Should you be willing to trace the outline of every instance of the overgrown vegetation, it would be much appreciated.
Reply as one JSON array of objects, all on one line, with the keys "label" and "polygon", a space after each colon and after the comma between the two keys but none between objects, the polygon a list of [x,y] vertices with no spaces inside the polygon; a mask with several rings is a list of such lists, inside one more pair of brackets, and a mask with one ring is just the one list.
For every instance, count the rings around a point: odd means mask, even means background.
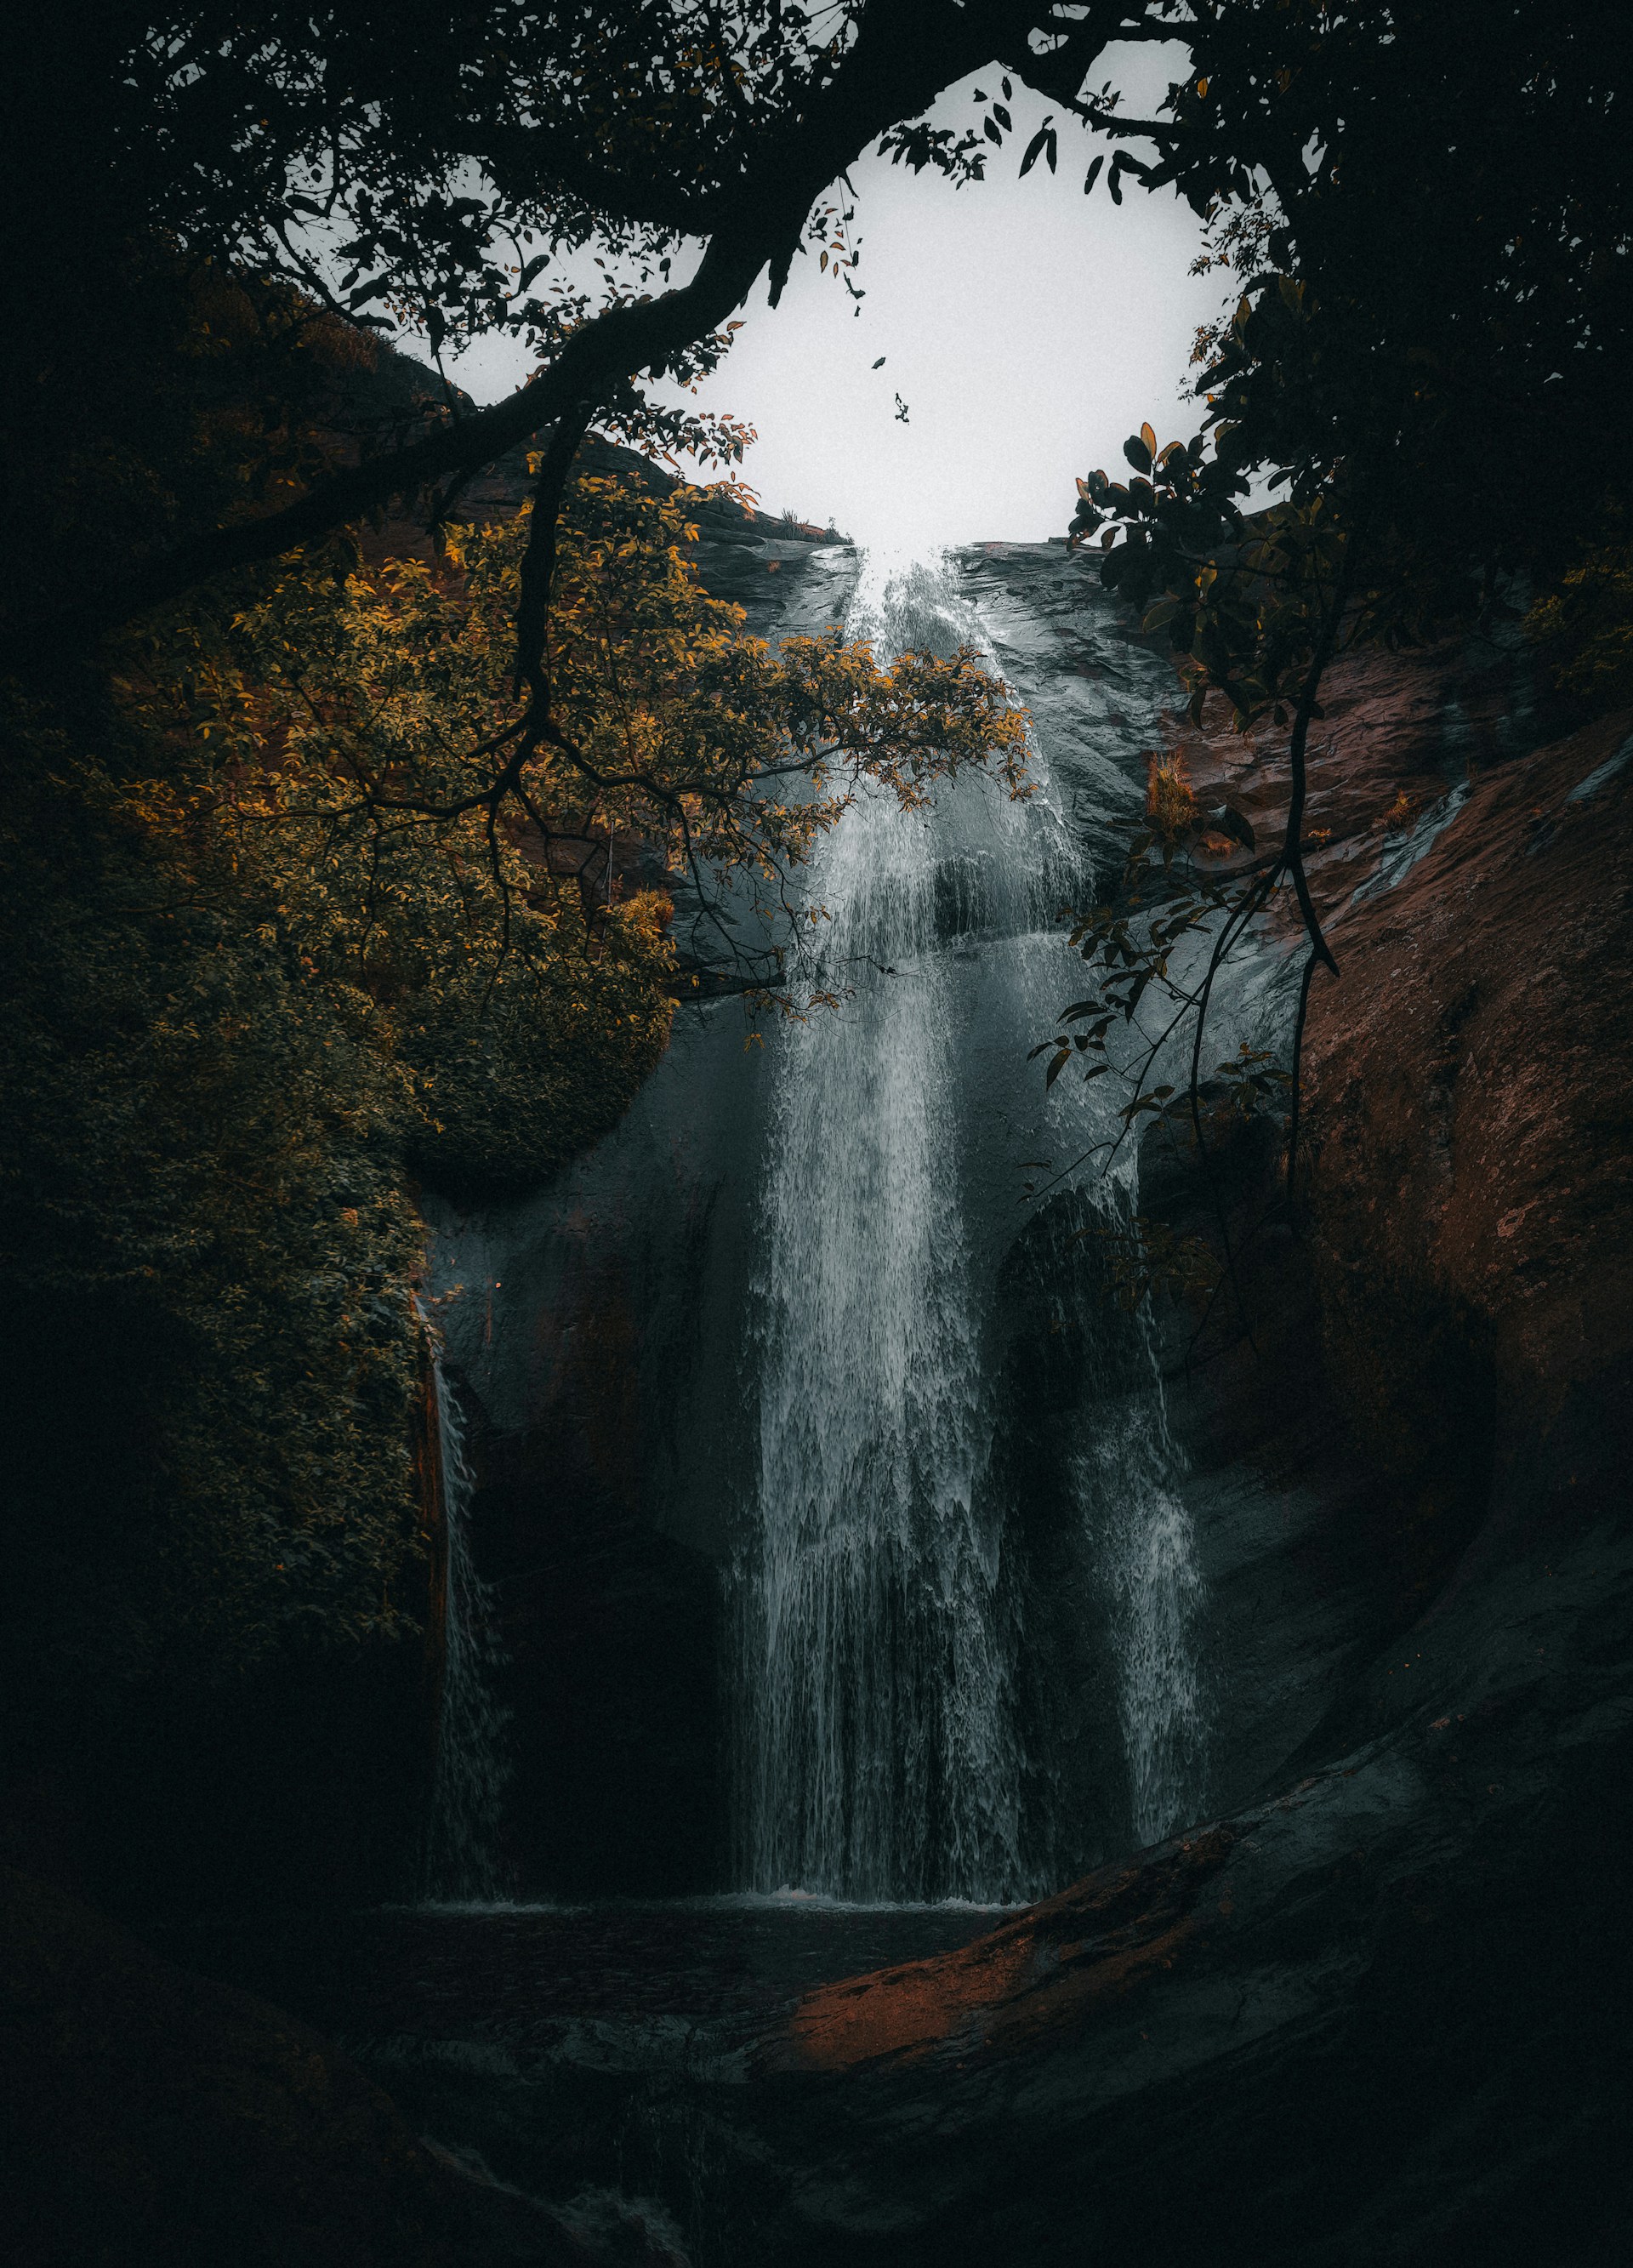
[{"label": "overgrown vegetation", "polygon": [[[487,754],[531,702],[516,678],[515,625],[534,534],[527,511],[497,526],[449,525],[431,557],[338,539],[127,633],[50,688],[9,682],[3,720],[4,999],[0,1060],[9,1116],[0,1236],[9,1284],[7,1371],[29,1422],[14,1461],[4,1684],[17,1771],[65,1740],[78,1766],[119,1745],[139,1695],[291,1690],[313,1665],[412,1653],[422,1633],[426,1573],[413,1453],[427,1349],[413,1296],[423,1261],[420,1186],[472,1198],[539,1183],[613,1125],[665,1047],[676,1000],[720,972],[799,1012],[786,954],[792,930],[821,916],[799,897],[799,869],[865,779],[910,807],[963,764],[997,762],[1019,793],[1023,721],[968,653],[879,666],[835,633],[770,650],[697,583],[686,496],[589,476],[565,482],[540,656],[554,688],[549,729],[496,797]],[[151,466],[131,436],[131,484],[221,487],[238,449],[261,462],[264,427],[226,399],[218,416],[161,424]],[[173,288],[168,312],[187,335],[211,294]],[[204,460],[195,473],[163,462],[174,428]],[[82,532],[71,504],[45,534],[70,554]]]},{"label": "overgrown vegetation", "polygon": [[1607,541],[1593,544],[1558,579],[1557,587],[1540,598],[1526,617],[1526,630],[1554,682],[1596,707],[1610,708],[1633,703],[1633,549],[1616,526],[1626,515],[1607,512]]}]

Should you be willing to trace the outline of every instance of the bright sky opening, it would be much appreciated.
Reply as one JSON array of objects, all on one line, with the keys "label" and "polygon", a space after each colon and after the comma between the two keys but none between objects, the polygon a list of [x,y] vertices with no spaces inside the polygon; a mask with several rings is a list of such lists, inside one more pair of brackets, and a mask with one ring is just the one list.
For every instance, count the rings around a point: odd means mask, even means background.
[{"label": "bright sky opening", "polygon": [[[1121,465],[1122,440],[1148,419],[1164,441],[1196,431],[1203,411],[1188,394],[1194,332],[1222,306],[1224,278],[1187,273],[1202,244],[1199,221],[1170,191],[1150,195],[1130,183],[1114,207],[1101,179],[1090,197],[1082,188],[1089,160],[1106,146],[1058,115],[1060,161],[1054,175],[1041,159],[1021,180],[1019,158],[1048,107],[1018,85],[1010,107],[1016,126],[983,182],[955,192],[938,173],[916,175],[872,156],[854,169],[858,304],[811,248],[797,259],[780,306],[769,309],[763,284],[742,311],[745,325],[723,367],[699,388],[700,403],[748,421],[760,436],[741,471],[766,509],[836,526],[863,543],[963,542],[994,538],[1034,541],[1064,534],[1075,504],[1074,475]],[[452,372],[478,401],[498,399],[527,375],[526,356],[515,342],[494,339],[465,355]],[[937,105],[936,122],[963,126],[979,117],[973,90],[999,95],[999,73],[982,73]],[[1153,100],[1179,62],[1177,53],[1136,57],[1141,78]]]}]

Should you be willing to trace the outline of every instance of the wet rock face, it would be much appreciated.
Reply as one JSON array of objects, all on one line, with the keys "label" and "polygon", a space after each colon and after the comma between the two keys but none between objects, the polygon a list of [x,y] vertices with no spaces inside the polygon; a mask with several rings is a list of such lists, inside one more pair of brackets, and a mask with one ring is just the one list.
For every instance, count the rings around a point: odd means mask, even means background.
[{"label": "wet rock face", "polygon": [[[668,1057],[615,1135],[538,1198],[481,1212],[436,1211],[452,1367],[468,1395],[481,1486],[474,1524],[479,1565],[498,1586],[512,1678],[511,1852],[519,1881],[557,1896],[616,1890],[673,1893],[805,1876],[793,1866],[750,1869],[726,1845],[728,1749],[753,1694],[726,1694],[728,1573],[766,1482],[758,1435],[760,1300],[797,1233],[769,1244],[763,1196],[776,1137],[778,1035],[747,1049],[741,1010],[726,1001],[680,1015]],[[1053,1886],[1131,1843],[1137,1830],[1117,1669],[1123,1646],[1101,1536],[1164,1460],[1144,1346],[1083,1270],[1082,1211],[1027,1228],[1019,1189],[1046,1097],[1024,1049],[1070,977],[1037,875],[973,784],[936,865],[933,982],[902,952],[905,967],[857,981],[894,987],[905,1012],[877,1058],[884,1083],[916,1045],[914,1021],[945,1028],[949,1074],[935,1175],[956,1194],[971,1261],[955,1297],[969,1322],[982,1523],[1003,1586],[995,1645],[1013,1680],[1016,1769],[1003,1794],[1018,1816],[1009,1889]],[[1143,790],[1142,737],[1157,735],[1169,675],[1096,594],[1084,563],[1042,545],[971,548],[953,561],[953,592],[916,596],[924,636],[976,634],[1032,706],[1049,772],[1055,865],[1086,874],[1106,858],[1110,816],[1136,812]],[[855,559],[828,546],[780,560],[740,544],[723,563],[756,632],[776,636],[816,628],[842,614]],[[888,1097],[861,1094],[867,1126],[850,1124],[823,1088],[824,1143],[790,1203],[854,1211],[857,1194],[827,1167],[853,1151],[864,1177]],[[1084,1452],[1152,1421],[1124,1487],[1109,1458],[1085,1482]],[[890,1238],[888,1219],[846,1269],[862,1285]],[[892,1327],[897,1355],[915,1362],[912,1314]]]},{"label": "wet rock face", "polygon": [[[478,1559],[499,1585],[512,1705],[511,1856],[518,1881],[558,1894],[681,1894],[742,1880],[729,1839],[726,1586],[734,1513],[757,1485],[751,1380],[734,1353],[753,1295],[769,1055],[743,1046],[743,1020],[723,1002],[680,1018],[670,1057],[614,1138],[537,1200],[445,1219],[453,1364],[468,1390],[482,1486],[475,1518]],[[1358,1414],[1351,1367],[1363,1329],[1343,1316],[1326,1246],[1273,1218],[1276,1160],[1243,1152],[1244,1191],[1268,1216],[1239,1258],[1254,1334],[1215,1330],[1192,1349],[1193,1318],[1171,1319],[1163,1350],[1169,1420],[1188,1466],[1176,1491],[1207,1602],[1195,1625],[1206,1738],[1193,1793],[1197,1812],[1251,1800],[1298,1753],[1372,1650],[1422,1614],[1483,1515],[1493,1464],[1496,1379],[1486,1329],[1456,1287],[1387,1283],[1362,1233],[1370,1330],[1416,1398],[1398,1454]],[[1085,1521],[1078,1463],[1101,1428],[1122,1425],[1132,1381],[1106,1326],[1107,1288],[1057,1200],[1035,1220],[1006,1204],[1015,1159],[1036,1154],[1007,1095],[983,1125],[970,1169],[988,1234],[1007,1240],[983,1326],[994,1403],[993,1498],[1004,1506],[1003,1578],[1025,1639],[1015,1670],[1032,1880],[1055,1884],[1136,1838],[1101,1538]],[[1436,871],[1433,825],[1469,752],[1517,780],[1526,704],[1515,654],[1500,649],[1344,664],[1313,766],[1314,876],[1340,948]],[[1092,591],[1092,570],[1049,546],[986,545],[957,554],[954,574],[999,666],[1031,703],[1070,836],[1097,874],[1115,853],[1108,823],[1139,808],[1143,747],[1161,747],[1171,678]],[[815,628],[843,613],[854,555],[754,535],[705,545],[710,583],[748,606],[752,630],[774,637]],[[1210,714],[1205,733],[1181,736],[1194,779],[1249,807],[1263,836],[1279,822],[1274,746],[1239,742]],[[1285,1015],[1287,962],[1275,937],[1246,973],[1243,1029],[1262,1041]],[[1008,1012],[1001,1028],[960,1033],[971,1078],[1001,1049],[1012,1087],[1031,1033]],[[1144,1160],[1150,1204],[1181,1228],[1208,1199],[1162,1160]],[[1311,1037],[1315,1141],[1321,1140],[1325,997],[1318,990]],[[1041,966],[1038,1015],[1078,989],[1063,950],[1058,986]],[[1365,976],[1333,1003],[1370,1015]],[[992,950],[968,911],[971,961]]]},{"label": "wet rock face", "polygon": [[[1633,1024],[1626,881],[1633,813],[1627,789],[1629,717],[1578,725],[1538,696],[1514,622],[1490,640],[1401,657],[1361,654],[1335,666],[1312,747],[1309,859],[1313,892],[1342,976],[1315,980],[1306,1034],[1299,1201],[1289,1216],[1283,1158],[1238,1138],[1215,1163],[1233,1214],[1246,1318],[1228,1285],[1198,1339],[1194,1315],[1165,1319],[1173,1411],[1203,1492],[1224,1489],[1245,1457],[1284,1492],[1305,1574],[1351,1590],[1354,1608],[1321,1690],[1331,1705],[1373,1642],[1428,1612],[1497,1507],[1536,1502],[1562,1467],[1586,1488],[1614,1462],[1604,1425],[1626,1389],[1633,1205],[1625,1129],[1633,1120],[1627,1039]],[[1238,740],[1213,703],[1200,732],[1172,724],[1168,734],[1203,803],[1222,792],[1252,816],[1262,847],[1281,831],[1286,804],[1277,732]],[[1238,1651],[1237,1717],[1315,1634],[1304,1607],[1253,1581],[1253,1616],[1273,1642]],[[1211,1229],[1210,1194],[1191,1162],[1146,1145],[1143,1203],[1181,1233]],[[1216,1572],[1220,1615],[1229,1616],[1234,1584]],[[1205,1531],[1226,1541],[1232,1522],[1204,1513]]]},{"label": "wet rock face", "polygon": [[680,1895],[716,1887],[725,1874],[726,1827],[719,1737],[720,1587],[713,1562],[653,1528],[629,1479],[629,1459],[639,1440],[633,1423],[610,1469],[586,1454],[621,1400],[616,1375],[594,1395],[582,1431],[564,1420],[493,1443],[477,1507],[488,1573],[499,1587],[508,1766],[506,1850],[513,1879],[567,1896]]},{"label": "wet rock face", "polygon": [[[1445,656],[1407,703],[1371,664],[1316,774],[1335,825],[1323,893],[1343,981],[1317,989],[1309,1033],[1310,1152],[1299,1235],[1285,1221],[1247,1249],[1243,1300],[1262,1342],[1255,1359],[1239,1332],[1188,1386],[1178,1332],[1168,1344],[1175,1409],[1217,1536],[1228,1535],[1231,1476],[1245,1455],[1283,1487],[1297,1544],[1278,1591],[1274,1555],[1257,1557],[1237,1609],[1264,1625],[1260,1668],[1273,1683],[1304,1635],[1329,1652],[1301,1762],[1269,1798],[1086,1881],[969,1948],[811,1994],[762,2043],[767,2094],[744,2118],[755,2163],[783,2169],[765,2238],[787,2262],[1028,2264],[1060,2254],[1157,2260],[1181,2250],[1260,2263],[1598,2258],[1624,2244],[1633,2199],[1625,2139],[1633,1972],[1618,1915],[1633,1837],[1627,1789],[1633,1705],[1633,1394],[1629,1393],[1629,858],[1633,719],[1607,719],[1479,773],[1382,887],[1369,887],[1394,777],[1433,777],[1424,747],[1442,728],[1455,670]],[[1180,1174],[1151,1199],[1179,1227],[1201,1197]],[[1322,1596],[1347,1586],[1365,1609],[1324,1637]],[[1246,1190],[1277,1160],[1226,1157]]]},{"label": "wet rock face", "polygon": [[[1554,1459],[1600,1471],[1607,1459],[1600,1416],[1629,1373],[1633,1189],[1625,1129],[1633,1120],[1633,979],[1626,877],[1633,840],[1631,715],[1579,725],[1537,694],[1515,623],[1500,621],[1491,641],[1401,657],[1354,656],[1335,666],[1312,749],[1308,857],[1313,893],[1342,973],[1313,983],[1306,1043],[1299,1257],[1292,1277],[1256,1296],[1268,1316],[1300,1314],[1319,1366],[1292,1403],[1321,1397],[1378,1475],[1412,1613],[1423,1611],[1498,1495],[1536,1496]],[[1285,816],[1276,733],[1238,741],[1210,706],[1203,732],[1171,731],[1203,799],[1223,789],[1272,840]],[[1227,1356],[1220,1403],[1240,1410],[1262,1401]],[[1276,1270],[1262,1243],[1249,1243],[1249,1271]]]},{"label": "wet rock face", "polygon": [[[1633,1116],[1633,984],[1626,876],[1633,836],[1633,714],[1580,725],[1535,686],[1517,619],[1499,616],[1490,638],[1400,656],[1361,653],[1335,664],[1323,689],[1324,719],[1312,733],[1306,853],[1313,894],[1342,973],[1313,983],[1306,1047],[1305,1198],[1325,1366],[1371,1456],[1394,1477],[1419,1471],[1457,1440],[1462,1462],[1427,1485],[1442,1504],[1482,1505],[1490,1476],[1480,1457],[1510,1458],[1518,1439],[1587,1405],[1629,1359],[1633,1183],[1625,1131]],[[1269,728],[1238,740],[1216,700],[1199,731],[1171,722],[1166,733],[1203,802],[1224,792],[1272,842],[1286,814],[1284,734]]]},{"label": "wet rock face", "polygon": [[[1633,2006],[1622,1910],[1633,1845],[1633,1522],[1629,1520],[1629,718],[1552,734],[1500,650],[1345,665],[1313,763],[1313,873],[1343,978],[1312,998],[1306,1171],[1294,1217],[1276,1204],[1276,1145],[1250,1132],[1221,1162],[1266,1225],[1240,1254],[1247,1334],[1218,1332],[1198,1359],[1176,1317],[1161,1351],[1208,1592],[1217,1717],[1208,1817],[965,1946],[813,1989],[711,2033],[710,2013],[618,2048],[568,2026],[533,2070],[434,2093],[438,2114],[542,2171],[529,2103],[570,2114],[582,2169],[634,2148],[708,2268],[1022,2268],[1075,2257],[1329,2264],[1614,2257],[1630,2220],[1624,2040]],[[1096,1651],[1094,1588],[1060,1511],[1080,1411],[1078,1298],[1047,1216],[1008,1248],[992,1322],[1007,1448],[1028,1478],[1028,1523],[1013,1552],[1040,1610],[1035,1706],[1077,1712],[1085,1750],[1111,1732],[1109,1692],[1055,1673]],[[622,1284],[639,1285],[638,1378],[687,1377],[689,1314],[740,1297],[748,1228],[697,1244],[693,1307],[649,1307],[695,1192],[675,1128],[652,1120],[621,1186],[622,1276],[556,1311],[611,1346]],[[1001,547],[972,560],[1006,668],[1023,652],[1062,733],[1077,712],[1056,563]],[[725,1540],[687,1474],[730,1475],[731,1413],[642,1438],[641,1471],[672,1476],[666,1533],[709,1564]],[[1194,782],[1223,786],[1272,830],[1279,806],[1269,755],[1214,731],[1187,741]],[[1194,1178],[1150,1161],[1149,1204],[1181,1230],[1205,1202]],[[517,1407],[543,1365],[512,1347],[489,1377],[495,1410]],[[631,1426],[580,1423],[611,1500]],[[1118,1790],[1084,1783],[1116,1852]],[[561,1439],[532,1456],[540,1483],[570,1462]],[[1085,672],[1119,660],[1100,623]],[[722,1125],[741,1104],[720,1055]],[[1093,674],[1094,701],[1132,697]]]},{"label": "wet rock face", "polygon": [[1437,1352],[1415,1379],[1411,1339],[1390,1325],[1401,1306],[1434,1314],[1492,1382],[1492,1414],[1504,1464],[1520,1454],[1522,1440],[1577,1411],[1574,1425],[1633,1354],[1633,1181],[1626,1131],[1633,1121],[1633,966],[1629,965],[1628,876],[1633,849],[1633,804],[1625,758],[1633,718],[1624,715],[1479,778],[1432,849],[1390,889],[1357,903],[1337,933],[1344,976],[1313,1001],[1309,1049],[1313,1202],[1330,1358],[1393,1462],[1405,1461],[1471,1392],[1456,1356]]}]

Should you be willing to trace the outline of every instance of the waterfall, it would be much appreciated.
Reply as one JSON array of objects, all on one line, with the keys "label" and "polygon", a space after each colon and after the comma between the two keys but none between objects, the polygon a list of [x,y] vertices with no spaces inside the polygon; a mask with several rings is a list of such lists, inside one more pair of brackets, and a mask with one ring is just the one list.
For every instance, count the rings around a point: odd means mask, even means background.
[{"label": "waterfall", "polygon": [[[762,1890],[793,1886],[862,1899],[1014,1893],[1018,1871],[1017,1776],[990,1546],[978,1514],[978,1352],[955,1142],[957,1071],[948,939],[975,926],[993,862],[960,854],[938,811],[904,815],[886,795],[865,795],[827,842],[813,884],[828,913],[822,981],[856,992],[839,1016],[819,1016],[784,1037],[771,1110],[754,1292],[761,1431],[754,1561],[740,1602],[745,1744],[739,1800],[747,1879]],[[912,643],[947,644],[949,623],[923,621],[941,593],[934,570],[878,566],[862,580],[846,629],[894,652]]]},{"label": "waterfall", "polygon": [[445,1560],[443,1681],[423,1873],[424,1895],[438,1902],[486,1901],[499,1897],[504,1887],[499,1849],[500,1803],[508,1774],[502,1738],[510,1713],[497,1696],[502,1662],[493,1587],[477,1575],[468,1531],[474,1483],[466,1450],[464,1422],[438,1349],[433,1360],[434,1393],[440,1455]]},{"label": "waterfall", "polygon": [[[1029,1861],[1015,1663],[1025,1638],[1003,1567],[1004,1513],[989,1484],[993,1419],[982,1349],[993,1256],[974,1249],[975,1219],[1000,1213],[982,1121],[1045,1110],[1025,1049],[1055,1014],[1067,967],[1046,925],[1073,887],[1072,856],[1039,750],[1046,792],[1019,806],[983,785],[945,792],[929,811],[904,815],[886,795],[864,795],[818,853],[812,891],[828,910],[819,981],[846,1004],[778,1035],[759,1208],[748,1367],[757,1384],[759,1446],[746,1550],[735,1580],[737,1869],[746,1888],[799,1889],[858,1900],[1011,1899],[1047,1888]],[[1143,1388],[1091,1416],[1076,1493],[1106,1597],[1135,1831],[1143,1842],[1166,1832],[1195,1793],[1203,1727],[1195,1639],[1202,1588],[1150,1347],[1141,1346]],[[886,652],[982,640],[942,563],[868,557],[845,626]],[[1094,1108],[1063,1080],[1048,1107],[1056,1120]],[[990,1034],[981,1073],[969,1064],[976,1016]],[[1107,1305],[1105,1332],[1131,1328]]]}]

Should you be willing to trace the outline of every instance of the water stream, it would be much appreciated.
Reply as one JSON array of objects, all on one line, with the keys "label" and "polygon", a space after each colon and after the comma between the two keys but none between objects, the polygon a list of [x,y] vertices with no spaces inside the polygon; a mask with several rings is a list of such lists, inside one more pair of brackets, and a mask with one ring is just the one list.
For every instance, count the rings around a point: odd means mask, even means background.
[{"label": "water stream", "polygon": [[745,588],[756,635],[812,634],[837,617],[882,652],[977,645],[1030,710],[1035,792],[1019,802],[981,775],[950,783],[919,813],[865,794],[820,845],[808,894],[828,912],[804,979],[842,1005],[764,1028],[761,1048],[732,1000],[683,1010],[666,1057],[618,1128],[545,1190],[485,1208],[434,1207],[436,1279],[452,1361],[506,1453],[491,1484],[510,1658],[497,1679],[489,1597],[468,1554],[469,1474],[447,1388],[450,1650],[430,1880],[442,1897],[492,1896],[500,1831],[520,1888],[559,1896],[783,1891],[861,1903],[1012,1902],[1058,1889],[1104,1859],[1198,1816],[1210,1801],[1216,1675],[1200,1542],[1148,1334],[1115,1305],[1095,1233],[1136,1205],[1136,1161],[1126,1146],[1112,1178],[1068,1169],[1115,1124],[1113,1080],[1045,1083],[1026,1049],[1051,1031],[1075,976],[1058,918],[1112,873],[1173,686],[1078,562],[1042,547],[985,546],[920,558],[834,551]]},{"label": "water stream", "polygon": [[[1017,1706],[1017,1664],[1027,1638],[1004,1564],[1004,1505],[989,1471],[996,1412],[986,1366],[991,1257],[976,1253],[973,1222],[1013,1192],[980,1187],[978,1114],[989,1105],[966,1060],[977,1017],[1008,1032],[1014,1083],[1026,1082],[1025,1044],[1055,1012],[1063,966],[1048,920],[1073,885],[1073,857],[1042,749],[1033,750],[1037,794],[1018,805],[984,787],[944,789],[929,814],[904,816],[883,796],[864,800],[824,845],[814,890],[829,912],[818,982],[853,994],[838,1015],[819,1015],[782,1040],[764,1149],[748,1366],[758,1381],[758,1474],[736,1596],[737,1865],[743,1883],[863,1899],[1010,1898],[1041,1889],[1020,1812],[1030,1765]],[[1139,1386],[1100,1415],[1077,1465],[1079,1510],[1102,1566],[1136,1836],[1160,1836],[1196,1792],[1204,1720],[1192,1631],[1201,1594],[1188,1523],[1176,1498],[1161,1387],[1147,1354]],[[885,652],[981,641],[980,624],[955,592],[944,561],[865,560],[846,627]],[[1092,1111],[1080,1101],[1065,1138],[1081,1139]],[[1129,1328],[1108,1305],[1103,1331]]]},{"label": "water stream", "polygon": [[1169,1433],[1159,1381],[1107,1409],[1076,1463],[1079,1503],[1096,1541],[1109,1600],[1119,1718],[1128,1764],[1131,1822],[1136,1843],[1152,1844],[1183,1820],[1187,1800],[1201,1797],[1206,1750],[1207,1708],[1198,1656],[1199,1620],[1205,1601],[1192,1519],[1176,1489],[1179,1460]]}]

